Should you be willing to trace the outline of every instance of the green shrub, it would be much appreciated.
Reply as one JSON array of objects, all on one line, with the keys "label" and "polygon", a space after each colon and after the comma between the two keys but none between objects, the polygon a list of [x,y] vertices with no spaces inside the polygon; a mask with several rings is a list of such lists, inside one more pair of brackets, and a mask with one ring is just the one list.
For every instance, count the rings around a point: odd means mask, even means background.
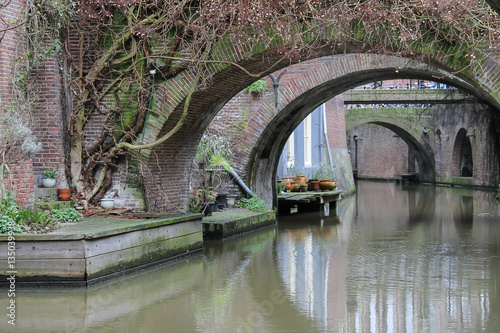
[{"label": "green shrub", "polygon": [[6,215],[2,214],[0,214],[0,234],[8,234],[9,232],[10,231],[17,234],[22,232],[21,228],[20,228],[12,218]]},{"label": "green shrub", "polygon": [[2,215],[6,215],[10,217],[16,221],[19,209],[19,205],[18,205],[13,197],[13,193],[9,191],[10,192],[7,192],[6,198],[3,198],[1,202],[0,208],[0,212]]},{"label": "green shrub", "polygon": [[252,93],[258,94],[262,92],[267,91],[267,87],[266,83],[264,79],[259,79],[251,84],[251,85],[245,88],[244,91]]},{"label": "green shrub", "polygon": [[239,200],[235,207],[240,208],[245,208],[252,211],[259,212],[266,212],[267,210],[264,201],[256,196],[254,196],[250,198],[243,198]]},{"label": "green shrub", "polygon": [[218,156],[222,159],[228,160],[232,154],[229,141],[226,137],[215,135],[204,135],[198,144],[195,156],[197,163],[205,163],[207,167],[208,167],[213,156]]},{"label": "green shrub", "polygon": [[63,210],[55,209],[51,210],[51,214],[54,219],[60,222],[74,222],[79,221],[82,219],[82,215],[74,208],[68,208],[66,209],[61,209]]},{"label": "green shrub", "polygon": [[52,222],[52,218],[48,211],[39,212],[35,211],[31,211],[26,208],[19,210],[18,218],[17,223],[19,225],[31,227],[35,227],[46,226]]},{"label": "green shrub", "polygon": [[48,170],[44,172],[43,177],[46,178],[56,178],[57,176],[57,175],[56,171],[52,170]]},{"label": "green shrub", "polygon": [[27,208],[20,208],[14,199],[13,200],[12,192],[8,192],[6,198],[2,199],[0,206],[0,233],[4,234],[10,231],[17,233],[23,233],[23,231],[33,231],[38,232],[52,229],[56,226],[55,221],[60,221],[64,222],[71,221],[79,221],[82,217],[80,213],[79,213],[73,208],[62,210],[42,211],[44,212],[32,211]]},{"label": "green shrub", "polygon": [[0,234],[5,234],[11,231],[15,233],[22,233],[22,230],[18,222],[19,218],[19,206],[13,198],[13,193],[8,191],[6,197],[1,200],[0,209]]},{"label": "green shrub", "polygon": [[203,205],[196,200],[198,199],[194,197],[190,197],[189,202],[189,211],[192,213],[201,213],[203,209]]}]

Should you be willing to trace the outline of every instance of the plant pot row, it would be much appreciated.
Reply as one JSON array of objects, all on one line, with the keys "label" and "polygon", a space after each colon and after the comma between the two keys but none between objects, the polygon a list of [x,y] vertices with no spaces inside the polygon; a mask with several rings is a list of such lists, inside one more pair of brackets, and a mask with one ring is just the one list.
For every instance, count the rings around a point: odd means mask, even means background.
[{"label": "plant pot row", "polygon": [[282,177],[281,180],[282,185],[281,186],[282,189],[287,192],[295,192],[318,191],[330,191],[335,189],[338,185],[337,181],[333,180],[310,180],[304,177],[300,178],[299,179],[299,175],[297,178],[293,177]]},{"label": "plant pot row", "polygon": [[[69,189],[58,189],[58,195],[59,201],[69,201],[71,198],[71,190]],[[42,179],[42,186],[45,188],[51,188],[55,187],[56,183],[56,179],[54,178],[45,177],[43,178]],[[114,207],[114,199],[101,199],[101,207],[105,209],[113,209]]]}]

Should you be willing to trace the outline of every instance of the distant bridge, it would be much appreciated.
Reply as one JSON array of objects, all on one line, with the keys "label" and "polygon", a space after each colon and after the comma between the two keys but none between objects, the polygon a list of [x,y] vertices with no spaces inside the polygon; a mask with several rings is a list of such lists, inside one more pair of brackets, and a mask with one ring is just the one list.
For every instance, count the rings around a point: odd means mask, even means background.
[{"label": "distant bridge", "polygon": [[472,97],[456,89],[354,89],[344,92],[344,104],[428,104],[449,104],[472,100]]}]

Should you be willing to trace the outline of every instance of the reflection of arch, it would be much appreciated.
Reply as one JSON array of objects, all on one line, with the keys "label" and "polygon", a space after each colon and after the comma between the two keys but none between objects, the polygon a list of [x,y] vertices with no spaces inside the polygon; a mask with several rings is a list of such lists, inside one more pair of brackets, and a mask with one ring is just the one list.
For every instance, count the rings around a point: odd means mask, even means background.
[{"label": "reflection of arch", "polygon": [[452,169],[453,175],[461,177],[473,177],[473,161],[472,146],[469,138],[465,129],[461,128],[458,132],[456,136],[455,142],[453,148],[452,165]]},{"label": "reflection of arch", "polygon": [[427,186],[420,186],[413,184],[406,184],[403,186],[403,190],[408,190],[409,208],[409,221],[410,225],[425,222],[429,222],[433,221],[435,213],[436,205],[436,201],[435,199],[436,195],[435,191],[435,187]]},{"label": "reflection of arch", "polygon": [[453,209],[453,216],[456,227],[458,231],[466,231],[471,229],[473,224],[473,213],[474,201],[472,196],[467,196],[463,195],[459,197],[459,200],[454,200],[453,203],[454,204]]},{"label": "reflection of arch", "polygon": [[436,132],[435,141],[435,155],[434,153],[435,159],[435,171],[437,174],[441,174],[442,162],[442,141],[441,134],[442,134],[440,129],[439,128]]}]

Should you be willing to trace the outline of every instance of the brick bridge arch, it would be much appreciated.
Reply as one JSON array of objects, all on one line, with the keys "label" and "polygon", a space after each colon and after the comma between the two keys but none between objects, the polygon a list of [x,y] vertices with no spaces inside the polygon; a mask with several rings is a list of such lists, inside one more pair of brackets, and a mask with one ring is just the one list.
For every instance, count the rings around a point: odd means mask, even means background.
[{"label": "brick bridge arch", "polygon": [[[362,50],[361,45],[338,45],[337,51],[347,55],[329,58],[336,74],[335,83],[313,79],[318,86],[314,89],[307,83],[290,83],[287,89],[297,89],[297,93],[286,91],[282,87],[281,98],[286,104],[280,105],[284,112],[278,117],[264,120],[277,126],[282,133],[290,132],[312,103],[300,102],[306,97],[299,94],[308,94],[319,101],[325,95],[333,96],[340,91],[342,86],[352,86],[380,78],[420,77],[430,79],[434,75],[443,78],[438,81],[451,83],[472,93],[500,110],[500,67],[497,59],[484,60],[483,69],[464,68],[467,64],[460,63],[449,50],[449,46],[443,45],[434,49],[434,59],[428,59],[436,68],[407,60],[373,55],[353,54]],[[139,202],[145,197],[153,210],[184,210],[187,204],[189,180],[192,168],[191,162],[200,137],[225,103],[255,79],[228,65],[212,65],[211,70],[215,74],[208,89],[195,93],[188,118],[180,131],[168,141],[152,150],[142,150],[143,158],[147,163],[145,194],[128,194],[124,189],[119,195]],[[47,59],[45,68],[41,69],[43,97],[36,109],[35,117],[41,124],[49,123],[50,135],[44,135],[44,146],[56,147],[57,152],[48,150],[35,156],[31,162],[33,167],[26,168],[27,162],[19,166],[28,179],[29,193],[33,192],[33,176],[31,170],[36,174],[46,169],[58,169],[63,175],[65,130],[63,126],[66,110],[61,95],[65,88],[56,59]],[[193,79],[193,73],[186,71],[157,85],[150,117],[147,123],[144,142],[148,143],[168,132],[179,119],[186,94]],[[278,59],[257,54],[254,59],[242,60],[243,50],[222,40],[214,49],[214,59],[230,59],[254,73],[265,71],[264,75],[290,64],[283,62],[272,68],[268,68]],[[276,139],[272,127],[265,129],[255,128],[264,138],[260,140],[253,139],[257,147],[235,163],[238,170],[254,185],[257,181],[257,170],[266,170],[257,162],[259,158],[268,159],[275,147],[265,139],[267,135]],[[2,53],[3,67],[2,98],[9,101],[9,63],[16,60],[16,50],[12,46]],[[123,189],[130,187],[137,191],[135,177],[128,177],[124,161],[113,186]],[[16,42],[15,30],[9,30],[3,40],[12,43]],[[18,12],[6,11],[6,21],[17,18]],[[333,50],[317,50],[316,56],[332,54]],[[257,188],[257,193],[263,192],[269,187],[267,183]],[[499,0],[487,0],[497,11]],[[34,130],[38,136],[47,129],[43,126]],[[400,67],[405,68],[397,76],[394,71]],[[306,92],[302,90],[306,85],[312,89]],[[268,103],[270,108],[273,102],[271,97]],[[386,60],[386,65],[376,66]],[[22,6],[16,6],[16,10],[22,10]],[[226,58],[220,54],[230,54]],[[471,52],[481,53],[479,49]]]},{"label": "brick bridge arch", "polygon": [[434,146],[428,134],[429,129],[433,128],[434,119],[432,109],[414,108],[382,108],[371,109],[373,108],[364,108],[348,109],[345,114],[346,126],[347,131],[364,124],[376,124],[387,128],[396,134],[407,144],[410,151],[417,161],[419,173],[419,180],[426,182],[434,182],[435,178]]},{"label": "brick bridge arch", "polygon": [[[274,107],[274,96],[270,95],[264,100],[260,108],[248,116],[247,129],[243,132],[228,128],[227,134],[234,141],[236,159],[232,161],[236,169],[255,193],[264,199],[271,209],[276,196],[274,182],[278,160],[287,138],[301,121],[320,104],[349,89],[370,82],[387,79],[425,79],[449,84],[468,92],[499,109],[498,93],[492,94],[491,83],[478,84],[444,71],[445,66],[439,67],[399,57],[360,53],[353,53],[313,59],[291,66],[285,75],[281,78],[278,109]],[[149,208],[153,210],[184,210],[188,199],[188,190],[195,150],[202,135],[222,107],[236,94],[251,83],[253,79],[238,70],[226,68],[216,74],[209,89],[195,93],[186,123],[176,135],[163,144],[154,148],[148,162],[149,171],[155,181],[146,183],[146,196],[149,200]],[[189,74],[183,74],[160,87],[155,95],[153,120],[148,122],[146,142],[162,135],[171,129],[179,118],[184,95],[185,83],[191,81]],[[243,65],[256,73],[269,65],[261,61],[247,61]],[[277,67],[283,68],[285,63]],[[177,176],[173,181],[172,175]]]},{"label": "brick bridge arch", "polygon": [[[361,85],[379,80],[390,79],[404,79],[408,78],[435,80],[440,75],[438,69],[432,66],[397,57],[365,54],[351,54],[339,56],[320,58],[306,62],[300,65],[292,66],[282,78],[280,86],[280,105],[275,109],[273,96],[269,96],[256,113],[255,117],[249,121],[249,129],[242,137],[243,143],[237,146],[244,147],[254,147],[241,167],[246,166],[245,174],[251,188],[268,203],[275,202],[276,195],[272,180],[276,179],[276,173],[279,157],[289,136],[302,120],[318,106],[344,91]],[[426,177],[429,181],[433,180],[433,165],[432,150],[424,141],[416,139],[417,134],[405,130],[399,125],[385,122],[385,126],[390,127],[408,140],[418,153],[421,169],[426,171]],[[461,80],[441,80],[453,85],[464,86]],[[262,130],[256,132],[257,127]]]}]

